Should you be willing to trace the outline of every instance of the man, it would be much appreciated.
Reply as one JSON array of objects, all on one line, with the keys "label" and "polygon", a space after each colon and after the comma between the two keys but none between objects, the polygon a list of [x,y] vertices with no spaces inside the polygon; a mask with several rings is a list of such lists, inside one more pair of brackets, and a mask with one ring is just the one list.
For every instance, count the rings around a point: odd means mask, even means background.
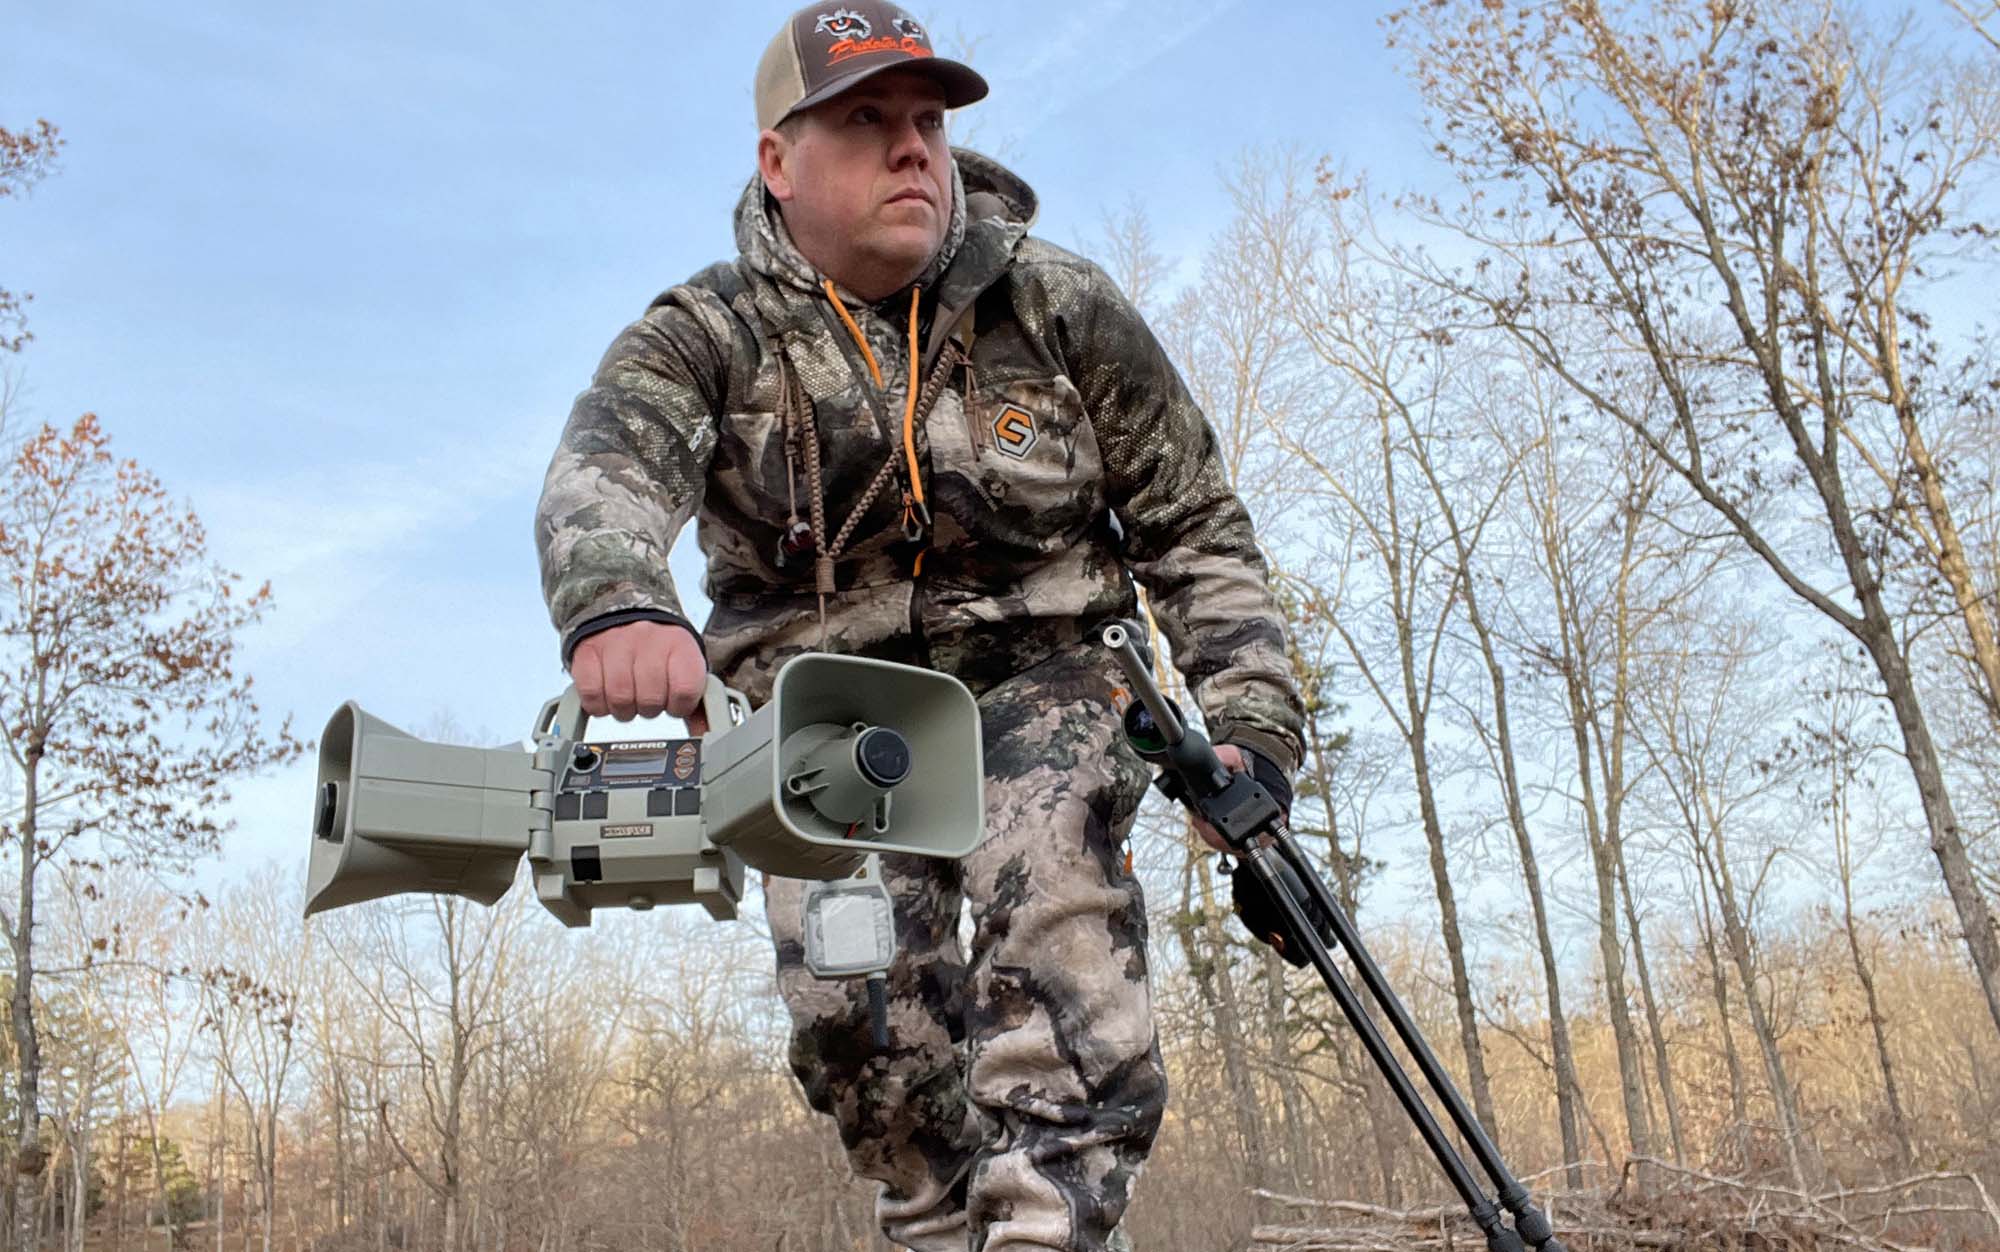
[{"label": "man", "polygon": [[[986,840],[960,863],[889,858],[901,953],[889,979],[892,1049],[875,1053],[860,982],[816,982],[802,967],[800,883],[772,879],[765,897],[793,1032],[791,1061],[815,1108],[835,1117],[856,1171],[883,1184],[877,1212],[888,1237],[913,1250],[1101,1249],[1112,1236],[1161,1118],[1166,1086],[1148,1002],[1145,905],[1121,848],[1148,777],[1118,732],[1116,678],[1092,628],[1136,611],[1136,575],[1226,757],[1288,799],[1302,716],[1247,515],[1226,484],[1211,433],[1141,318],[1097,267],[1028,235],[1035,195],[990,160],[946,146],[945,113],[987,93],[972,69],[932,55],[927,32],[904,10],[875,0],[802,8],[775,37],[757,70],[758,168],[736,212],[738,256],[665,293],[614,343],[573,411],[550,469],[536,525],[547,599],[586,710],[617,716],[694,713],[707,670],[761,703],[785,659],[816,648],[925,665],[960,677],[980,699],[987,777]],[[682,614],[666,568],[673,537],[695,516],[714,610],[699,635]],[[962,952],[957,919],[969,901],[976,936]]]}]

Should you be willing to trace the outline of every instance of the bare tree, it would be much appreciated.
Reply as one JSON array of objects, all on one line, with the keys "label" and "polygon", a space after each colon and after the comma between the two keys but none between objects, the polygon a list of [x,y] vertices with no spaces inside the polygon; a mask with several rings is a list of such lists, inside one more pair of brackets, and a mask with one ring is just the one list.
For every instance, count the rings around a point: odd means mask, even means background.
[{"label": "bare tree", "polygon": [[[1514,470],[1510,463],[1478,483],[1479,472],[1444,463],[1454,443],[1443,430],[1472,416],[1457,360],[1441,356],[1416,305],[1426,297],[1414,285],[1367,265],[1341,204],[1352,192],[1322,171],[1318,185],[1334,184],[1316,215],[1299,170],[1287,164],[1267,179],[1241,178],[1232,188],[1267,277],[1283,294],[1288,326],[1318,368],[1311,380],[1321,401],[1266,420],[1272,436],[1291,462],[1284,481],[1306,509],[1294,513],[1345,539],[1333,550],[1319,537],[1301,538],[1298,546],[1318,545],[1320,577],[1299,582],[1303,610],[1325,621],[1346,646],[1348,660],[1404,740],[1430,860],[1473,1102],[1488,1129],[1498,1133],[1438,797],[1440,766],[1451,754],[1432,719],[1437,703],[1465,705],[1451,634],[1460,620],[1471,627],[1494,716],[1490,754],[1522,873],[1541,962],[1565,1160],[1573,1170],[1580,1159],[1578,1086],[1538,864],[1520,798],[1504,680],[1476,585],[1475,553],[1496,497]],[[1369,622],[1377,613],[1387,615],[1370,633]]]},{"label": "bare tree", "polygon": [[361,914],[359,933],[332,944],[334,955],[401,1044],[403,1062],[413,1073],[421,1117],[414,1118],[423,1140],[415,1142],[382,1099],[373,1112],[392,1149],[441,1206],[441,1248],[456,1252],[462,1247],[467,1102],[474,1069],[500,1038],[502,995],[528,896],[518,891],[492,909],[479,908],[451,895],[414,907],[383,903]]},{"label": "bare tree", "polygon": [[1995,0],[1987,0],[1983,3],[1969,3],[1965,0],[1946,0],[1947,4],[1960,16],[1968,27],[1996,51],[2000,51],[2000,3]]},{"label": "bare tree", "polygon": [[[1967,213],[1971,191],[1991,174],[2000,137],[2000,61],[1930,58],[1898,35],[1860,27],[1823,0],[1627,3],[1566,0],[1515,8],[1458,0],[1406,10],[1395,19],[1448,161],[1476,194],[1462,213],[1432,213],[1484,249],[1479,263],[1463,270],[1412,257],[1425,276],[1460,298],[1462,317],[1502,329],[1599,413],[1628,427],[1795,596],[1866,648],[1895,714],[1936,856],[1997,1029],[2000,1025],[2000,944],[1949,791],[1900,616],[1906,610],[1940,613],[1988,699],[2000,694],[2000,651],[1992,624],[1993,575],[1968,561],[1958,518],[1977,480],[1935,451],[1960,419],[1959,398],[1991,374],[1987,359],[1958,370],[1921,303],[1929,274],[1947,255],[1990,261],[1989,229]],[[1638,409],[1621,381],[1639,370],[1658,378],[1660,402]],[[1482,197],[1511,187],[1522,194],[1497,205]]]},{"label": "bare tree", "polygon": [[1874,794],[1878,785],[1872,760],[1887,746],[1873,740],[1870,714],[1876,706],[1871,693],[1854,685],[1852,667],[1835,658],[1814,697],[1814,715],[1801,721],[1806,756],[1824,782],[1823,809],[1833,837],[1832,870],[1839,889],[1839,923],[1857,982],[1862,990],[1874,1057],[1881,1079],[1888,1124],[1895,1146],[1895,1164],[1906,1171],[1917,1161],[1910,1120],[1901,1095],[1887,1037],[1887,1021],[1875,972],[1875,956],[1864,941],[1857,908],[1857,876],[1872,853],[1880,851],[1880,841],[1856,845],[1856,798]]},{"label": "bare tree", "polygon": [[106,993],[108,982],[134,972],[120,920],[107,925],[96,913],[104,896],[93,875],[85,871],[63,876],[42,967],[44,1010],[52,1014],[45,1027],[54,1082],[49,1113],[68,1161],[68,1190],[61,1204],[69,1252],[83,1252],[93,1177],[106,1133],[122,1141],[122,1119],[116,1115],[116,1098],[128,1078],[128,1058],[114,997]]},{"label": "bare tree", "polygon": [[137,873],[118,872],[93,886],[101,912],[120,919],[108,943],[114,963],[99,963],[85,977],[107,1002],[122,1047],[129,1089],[142,1131],[144,1162],[170,1248],[186,1246],[188,1213],[173,1197],[181,1163],[169,1130],[169,1117],[182,1088],[199,1037],[198,980],[192,972],[195,903],[166,893]]},{"label": "bare tree", "polygon": [[[1590,613],[1579,590],[1579,534],[1589,534],[1588,518],[1602,510],[1603,500],[1590,498],[1597,488],[1579,460],[1560,454],[1548,396],[1536,394],[1533,375],[1513,405],[1540,418],[1522,437],[1533,440],[1516,456],[1528,463],[1520,482],[1518,511],[1530,520],[1529,541],[1547,586],[1546,618],[1532,626],[1526,654],[1546,669],[1557,691],[1570,746],[1576,802],[1595,883],[1597,940],[1606,1001],[1618,1061],[1628,1144],[1634,1154],[1651,1154],[1651,1128],[1625,980],[1623,947],[1618,932],[1613,848],[1622,801],[1622,780],[1602,775],[1594,748],[1601,702],[1593,684]],[[1496,430],[1496,440],[1505,448],[1509,436]],[[1610,764],[1623,766],[1615,745]]]},{"label": "bare tree", "polygon": [[[1476,1112],[1486,1127],[1497,1127],[1484,1049],[1480,1038],[1436,782],[1431,718],[1443,682],[1444,644],[1459,603],[1459,577],[1444,538],[1423,510],[1410,510],[1399,474],[1399,433],[1393,408],[1386,404],[1371,404],[1372,411],[1360,424],[1371,431],[1329,429],[1327,423],[1302,423],[1281,433],[1281,442],[1307,476],[1300,494],[1330,508],[1323,515],[1358,540],[1359,559],[1343,570],[1363,580],[1386,616],[1371,624],[1347,606],[1354,598],[1344,586],[1320,592],[1312,609],[1335,626],[1353,665],[1404,742],[1440,914],[1469,1085]],[[1376,476],[1373,482],[1358,481],[1357,468]]]},{"label": "bare tree", "polygon": [[46,1155],[39,1132],[40,1043],[34,1019],[39,872],[44,866],[85,863],[111,856],[147,864],[180,865],[216,846],[229,779],[291,757],[299,748],[286,729],[266,738],[247,677],[235,674],[237,635],[269,605],[268,587],[242,597],[235,577],[211,565],[199,520],[171,502],[159,481],[130,461],[116,462],[96,418],[86,415],[65,432],[46,427],[18,450],[0,487],[0,567],[13,594],[0,621],[0,729],[21,793],[0,834],[16,853],[15,902],[0,911],[0,924],[13,954],[12,1027],[18,1057],[15,1240],[23,1252],[38,1245],[36,1202]]},{"label": "bare tree", "polygon": [[1722,933],[1764,1065],[1780,1138],[1794,1182],[1802,1189],[1816,1182],[1814,1158],[1775,1024],[1757,931],[1757,911],[1785,848],[1782,838],[1757,839],[1759,808],[1783,779],[1775,753],[1779,746],[1758,721],[1740,716],[1744,702],[1758,700],[1752,668],[1758,647],[1753,626],[1730,622],[1709,605],[1712,626],[1706,651],[1659,668],[1646,698],[1652,712],[1641,733],[1659,781],[1681,823],[1686,844],[1714,902]]},{"label": "bare tree", "polygon": [[294,882],[281,881],[272,866],[232,891],[210,919],[211,945],[200,971],[204,1021],[214,1040],[213,1062],[219,1079],[241,1102],[257,1193],[262,1252],[272,1252],[276,1211],[280,1120],[300,1057],[301,999],[305,992],[310,940],[301,923],[303,901]]}]

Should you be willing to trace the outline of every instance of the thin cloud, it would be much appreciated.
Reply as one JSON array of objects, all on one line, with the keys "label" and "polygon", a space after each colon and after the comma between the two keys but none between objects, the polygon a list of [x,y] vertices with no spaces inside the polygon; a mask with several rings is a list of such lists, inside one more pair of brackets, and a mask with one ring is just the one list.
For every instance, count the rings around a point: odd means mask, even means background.
[{"label": "thin cloud", "polygon": [[[1038,39],[995,40],[993,76],[1007,83],[1007,111],[1010,128],[1022,133],[1032,131],[1085,96],[1112,87],[1159,57],[1195,37],[1239,5],[1235,0],[1167,0],[1163,3],[1109,0],[1103,3],[1078,7],[1057,30]],[[1008,48],[1030,49],[1025,62],[1010,65],[1005,54]]]}]

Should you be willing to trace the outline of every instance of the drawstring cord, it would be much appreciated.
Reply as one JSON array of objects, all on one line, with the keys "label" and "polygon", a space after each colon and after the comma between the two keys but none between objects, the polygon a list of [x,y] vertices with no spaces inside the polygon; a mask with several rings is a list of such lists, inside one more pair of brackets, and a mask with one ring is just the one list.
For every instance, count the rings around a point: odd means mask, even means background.
[{"label": "drawstring cord", "polygon": [[[808,541],[817,549],[814,576],[821,651],[827,650],[826,597],[835,593],[835,563],[860,521],[894,474],[899,456],[893,449],[829,544],[827,534],[819,441],[813,406],[780,350],[781,414],[785,435],[789,513],[787,532],[780,543],[779,562],[803,552]],[[915,442],[915,428],[920,415],[927,418],[952,368],[966,359],[954,342],[940,357],[920,386],[916,374],[919,356],[918,332],[920,288],[912,288],[909,321],[909,379],[904,409],[901,452],[907,474],[903,495],[902,527],[906,540],[920,542],[933,520],[924,495]],[[859,347],[873,381],[879,390],[884,385],[880,365],[868,342],[829,279],[822,286],[839,317]],[[795,458],[803,451],[811,519],[809,527],[798,518]],[[917,552],[912,575],[921,572],[924,550]]]},{"label": "drawstring cord", "polygon": [[908,330],[910,348],[909,383],[906,396],[902,436],[908,471],[908,487],[904,495],[903,527],[906,538],[916,543],[928,529],[931,518],[924,498],[914,439],[914,418],[918,396],[916,373],[919,360],[918,337],[919,308],[918,303],[919,289],[913,286],[909,313]]},{"label": "drawstring cord", "polygon": [[[836,310],[838,315],[861,350],[873,381],[879,390],[884,384],[883,376],[879,365],[865,336],[841,299],[831,279],[823,279],[823,289]],[[913,305],[917,290],[913,288]]]},{"label": "drawstring cord", "polygon": [[800,454],[800,424],[796,418],[796,386],[788,361],[780,349],[777,355],[780,378],[780,414],[784,432],[784,447],[788,509],[786,528],[780,540],[775,562],[781,569],[808,550],[813,540],[812,528],[799,517],[797,493],[797,461]]},{"label": "drawstring cord", "polygon": [[[925,500],[914,435],[918,390],[916,372],[920,356],[918,328],[921,288],[912,286],[908,322],[908,347],[909,375],[903,418],[902,441],[907,470],[903,495],[904,509],[902,523],[905,539],[918,543],[930,527],[931,515]],[[842,300],[832,280],[823,278],[822,287],[839,317],[859,347],[878,391],[885,385],[879,364],[867,340]]]}]

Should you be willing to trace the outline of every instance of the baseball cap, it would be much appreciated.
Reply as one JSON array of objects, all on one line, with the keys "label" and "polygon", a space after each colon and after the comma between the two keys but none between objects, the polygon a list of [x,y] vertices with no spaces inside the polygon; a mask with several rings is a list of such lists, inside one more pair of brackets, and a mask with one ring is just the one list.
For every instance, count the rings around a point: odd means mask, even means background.
[{"label": "baseball cap", "polygon": [[910,68],[929,74],[943,87],[949,109],[972,103],[986,96],[989,87],[981,76],[963,63],[935,56],[928,31],[900,6],[875,0],[846,0],[845,4],[809,4],[791,16],[765,50],[757,70],[754,89],[758,128],[767,130],[797,111],[825,101],[890,68]]}]

